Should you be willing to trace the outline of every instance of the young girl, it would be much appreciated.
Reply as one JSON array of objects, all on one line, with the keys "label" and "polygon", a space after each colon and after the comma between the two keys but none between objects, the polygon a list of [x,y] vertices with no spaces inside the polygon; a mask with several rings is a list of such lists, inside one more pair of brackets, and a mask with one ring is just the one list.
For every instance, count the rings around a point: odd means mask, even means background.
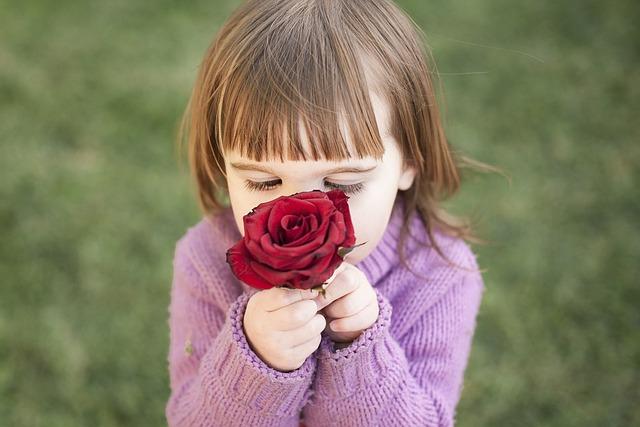
[{"label": "young girl", "polygon": [[[484,285],[474,255],[464,239],[472,239],[471,229],[439,208],[440,201],[456,192],[460,183],[459,168],[466,159],[454,156],[444,134],[420,29],[389,0],[250,0],[241,5],[222,27],[203,59],[179,137],[188,131],[189,158],[204,216],[176,244],[169,316],[170,336],[169,367],[171,392],[165,412],[170,426],[266,426],[391,425],[452,426],[454,421]],[[282,288],[256,290],[235,278],[226,262],[225,251],[244,235],[242,217],[257,205],[280,196],[318,189],[325,191],[337,188],[346,192],[358,245],[367,242],[348,255],[329,281],[325,296]]]}]

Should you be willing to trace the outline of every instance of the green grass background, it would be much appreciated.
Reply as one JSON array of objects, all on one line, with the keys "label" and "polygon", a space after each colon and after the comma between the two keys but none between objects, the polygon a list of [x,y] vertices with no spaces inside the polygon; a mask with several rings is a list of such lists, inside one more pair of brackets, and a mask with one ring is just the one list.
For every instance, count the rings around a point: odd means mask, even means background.
[{"label": "green grass background", "polygon": [[[173,143],[178,118],[186,104],[197,66],[212,36],[239,1],[0,1],[0,426],[156,426],[165,424],[164,409],[168,394],[168,309],[174,242],[200,217],[186,170],[179,168]],[[638,280],[640,253],[639,142],[640,8],[635,0],[538,2],[437,0],[399,1],[426,33],[443,80],[447,105],[446,125],[453,146],[475,158],[501,167],[513,178],[511,183],[498,175],[469,174],[462,192],[449,205],[457,213],[476,212],[481,218],[479,232],[495,244],[474,247],[485,272],[485,293],[457,417],[459,426],[640,426],[640,321]]]}]

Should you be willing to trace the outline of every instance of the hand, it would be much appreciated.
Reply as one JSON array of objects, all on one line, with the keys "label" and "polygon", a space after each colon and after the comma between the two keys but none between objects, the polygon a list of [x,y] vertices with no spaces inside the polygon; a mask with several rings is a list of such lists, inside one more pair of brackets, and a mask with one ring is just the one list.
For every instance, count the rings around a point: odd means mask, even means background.
[{"label": "hand", "polygon": [[340,348],[347,345],[354,340],[366,329],[375,323],[379,314],[379,308],[376,294],[363,272],[356,267],[344,261],[336,270],[325,290],[325,294],[315,298],[318,308],[327,318],[325,331],[334,342],[343,344],[335,346]]},{"label": "hand", "polygon": [[283,372],[289,372],[299,368],[306,360],[320,345],[322,332],[326,326],[326,321],[323,315],[318,313],[318,306],[312,298],[319,294],[306,290],[294,290],[286,288],[272,288],[257,292],[248,300],[243,321],[243,328],[249,344],[252,349],[268,366]]}]

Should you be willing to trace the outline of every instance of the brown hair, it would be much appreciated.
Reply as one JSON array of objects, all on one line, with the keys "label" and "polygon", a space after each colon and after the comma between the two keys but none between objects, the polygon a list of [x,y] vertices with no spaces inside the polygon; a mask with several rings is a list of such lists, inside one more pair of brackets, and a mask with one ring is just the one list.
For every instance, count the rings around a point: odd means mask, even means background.
[{"label": "brown hair", "polygon": [[[369,89],[374,88],[388,103],[391,110],[391,134],[398,143],[404,160],[417,169],[413,185],[405,191],[400,191],[405,207],[399,247],[401,260],[404,264],[404,242],[409,231],[409,219],[414,211],[418,212],[425,225],[430,241],[440,255],[446,258],[434,239],[434,229],[438,228],[447,234],[476,242],[483,242],[473,232],[469,221],[450,216],[438,204],[458,191],[461,180],[460,168],[469,166],[482,170],[496,170],[490,166],[459,155],[450,148],[444,131],[428,64],[433,62],[421,29],[401,10],[389,0],[248,0],[235,10],[219,31],[204,56],[178,133],[178,146],[187,136],[190,168],[197,188],[200,208],[206,214],[215,214],[229,204],[223,153],[234,150],[255,161],[286,157],[291,160],[312,159],[342,160],[350,158],[340,127],[339,115],[344,114],[358,157],[371,156],[380,160],[384,150],[369,97]],[[297,127],[300,120],[311,142],[311,153],[304,152]]]}]

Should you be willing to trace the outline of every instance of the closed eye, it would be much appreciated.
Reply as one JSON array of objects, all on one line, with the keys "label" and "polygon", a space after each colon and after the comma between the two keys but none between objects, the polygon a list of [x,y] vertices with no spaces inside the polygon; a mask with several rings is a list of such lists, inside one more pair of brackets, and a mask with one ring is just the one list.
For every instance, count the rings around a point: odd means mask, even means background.
[{"label": "closed eye", "polygon": [[[267,191],[271,190],[275,188],[282,182],[279,178],[278,180],[274,180],[261,182],[257,182],[246,180],[244,184],[245,188],[251,191]],[[343,192],[353,194],[360,192],[364,189],[364,184],[360,183],[345,185],[338,184],[327,181],[325,181],[325,186],[329,188],[342,190]]]}]

